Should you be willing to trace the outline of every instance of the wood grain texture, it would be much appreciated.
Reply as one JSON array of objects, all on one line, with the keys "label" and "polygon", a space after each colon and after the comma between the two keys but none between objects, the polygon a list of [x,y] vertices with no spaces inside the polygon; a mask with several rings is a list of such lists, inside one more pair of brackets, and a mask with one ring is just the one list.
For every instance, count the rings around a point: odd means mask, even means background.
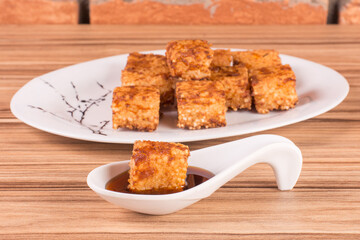
[{"label": "wood grain texture", "polygon": [[[169,239],[360,239],[360,47],[360,29],[352,26],[266,26],[59,26],[0,26],[0,239]],[[311,60],[329,66],[344,75],[350,83],[350,93],[344,102],[329,112],[312,119],[288,126],[262,132],[281,135],[289,138],[299,146],[304,156],[303,170],[298,183],[293,191],[283,192],[276,190],[275,180],[270,167],[263,164],[256,165],[235,178],[208,198],[172,215],[162,216],[147,216],[116,207],[97,197],[86,185],[86,177],[89,171],[104,163],[129,159],[132,146],[127,144],[107,144],[86,142],[57,136],[34,129],[14,118],[9,109],[10,99],[17,90],[32,78],[53,70],[83,61],[134,51],[163,49],[167,41],[182,38],[201,38],[209,40],[216,47],[251,48],[274,48],[283,53]],[[194,150],[254,135],[248,135],[189,143],[190,149]]]}]

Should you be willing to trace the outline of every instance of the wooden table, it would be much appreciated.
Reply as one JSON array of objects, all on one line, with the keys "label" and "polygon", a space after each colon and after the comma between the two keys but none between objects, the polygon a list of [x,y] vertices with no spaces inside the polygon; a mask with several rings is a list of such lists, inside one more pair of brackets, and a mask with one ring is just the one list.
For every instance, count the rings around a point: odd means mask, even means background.
[{"label": "wooden table", "polygon": [[[0,239],[160,239],[164,238],[183,239],[236,239],[240,238],[255,239],[360,239],[360,33],[360,27],[340,26],[176,26],[85,26],[0,26]],[[207,39],[217,47],[252,48],[275,48],[281,52],[321,63],[338,71],[347,78],[351,86],[350,93],[343,103],[329,112],[303,122],[280,128],[262,132],[282,135],[294,141],[301,148],[304,158],[303,170],[295,189],[289,192],[277,191],[273,174],[269,166],[260,164],[249,169],[225,185],[208,198],[174,214],[163,216],[151,216],[139,214],[111,205],[98,197],[87,187],[86,176],[95,167],[110,162],[129,159],[133,145],[93,143],[56,136],[30,127],[16,119],[10,112],[9,103],[12,96],[19,88],[34,77],[59,68],[87,60],[134,51],[162,49],[170,39],[195,38]],[[190,149],[194,150],[246,137],[254,134],[190,143]]]}]

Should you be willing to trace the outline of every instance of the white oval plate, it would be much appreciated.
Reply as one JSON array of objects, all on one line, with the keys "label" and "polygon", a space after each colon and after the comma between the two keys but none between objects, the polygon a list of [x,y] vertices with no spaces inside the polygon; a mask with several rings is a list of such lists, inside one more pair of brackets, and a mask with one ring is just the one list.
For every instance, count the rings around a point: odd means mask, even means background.
[{"label": "white oval plate", "polygon": [[[177,111],[165,111],[157,130],[153,132],[141,132],[126,130],[113,130],[111,121],[112,113],[111,109],[112,91],[116,86],[120,86],[121,70],[125,67],[128,54],[125,54],[91,61],[78,64],[54,71],[38,77],[30,81],[15,94],[11,102],[11,111],[19,119],[29,125],[44,131],[67,137],[91,141],[115,143],[132,143],[136,140],[145,140],[183,142],[203,140],[246,134],[276,128],[305,120],[321,114],[337,106],[346,96],[349,90],[349,86],[345,78],[337,72],[327,67],[307,60],[281,54],[282,64],[290,64],[297,77],[297,90],[299,101],[296,107],[288,111],[275,111],[265,115],[249,111],[226,112],[227,127],[197,130],[184,130],[176,127],[177,119]],[[145,52],[147,53],[164,54],[164,50]],[[231,49],[236,52],[242,49]]]}]

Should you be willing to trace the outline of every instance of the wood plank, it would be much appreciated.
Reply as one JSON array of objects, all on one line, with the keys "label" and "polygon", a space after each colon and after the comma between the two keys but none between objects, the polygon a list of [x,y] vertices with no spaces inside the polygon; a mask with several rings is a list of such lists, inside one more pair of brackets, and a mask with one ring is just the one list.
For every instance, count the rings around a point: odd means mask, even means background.
[{"label": "wood plank", "polygon": [[325,239],[330,240],[344,240],[342,239],[354,240],[359,238],[359,234],[327,234],[323,233],[313,234],[304,233],[296,234],[282,234],[284,233],[276,234],[245,234],[217,233],[169,233],[165,232],[161,233],[151,234],[145,232],[129,233],[114,233],[110,232],[98,233],[92,233],[83,232],[79,233],[50,233],[10,234],[2,234],[0,236],[7,240],[20,239],[30,240],[34,239],[38,240],[45,239],[61,240],[66,239],[79,239],[96,240],[101,239],[105,240],[116,239],[131,239],[136,240],[141,239],[152,240],[167,239],[171,238],[181,240],[185,239],[186,240],[191,239],[195,240],[202,239],[215,239],[232,240],[236,239],[256,240],[270,239],[277,240],[286,240],[290,239],[295,240],[303,240],[304,238],[308,239],[321,240]]},{"label": "wood plank", "polygon": [[222,188],[210,197],[176,213],[163,216],[152,216],[135,213],[106,203],[90,190],[68,190],[64,189],[60,191],[53,190],[35,191],[1,191],[0,212],[1,234],[24,233],[61,233],[76,232],[99,233],[107,232],[118,233],[181,233],[242,234],[274,234],[278,233],[297,234],[307,233],[332,234],[338,233],[359,234],[360,208],[358,202],[360,198],[360,190],[330,189],[298,189],[288,192],[282,192],[275,189],[244,189]]},{"label": "wood plank", "polygon": [[[3,162],[16,162],[25,160],[29,162],[32,158],[34,162],[39,157],[50,162],[57,161],[63,162],[72,161],[74,159],[67,159],[69,154],[82,154],[82,157],[89,157],[87,153],[101,151],[104,161],[124,160],[129,159],[131,152],[131,145],[123,144],[113,144],[93,143],[52,135],[16,122],[17,123],[4,123],[0,125],[0,135],[9,136],[0,138],[0,150],[7,154],[0,157]],[[360,156],[360,122],[356,120],[350,124],[345,121],[332,121],[316,120],[316,118],[307,121],[284,127],[257,133],[256,134],[277,134],[288,138],[294,141],[302,150],[305,162],[359,162]],[[249,134],[247,135],[187,143],[192,151],[194,150],[235,140],[250,136],[255,134]],[[125,157],[113,159],[106,157],[115,157],[116,154]],[[20,150],[24,154],[21,158],[17,154]],[[40,155],[42,151],[43,155],[34,157],[34,153]],[[34,144],[37,148],[34,152]],[[66,154],[66,157],[61,155]]]},{"label": "wood plank", "polygon": [[[87,160],[81,158],[81,164],[78,156],[66,156],[67,160],[71,158],[72,162],[48,162],[37,160],[36,162],[2,163],[0,165],[0,190],[9,190],[13,189],[26,191],[33,190],[45,190],[53,188],[62,189],[88,189],[85,179],[91,170],[103,164],[113,162],[111,156],[104,162],[99,161],[94,157]],[[324,189],[360,189],[360,164],[351,162],[334,162],[312,163],[305,162],[302,171],[301,175],[295,187],[303,189],[319,188]],[[265,164],[257,164],[242,173],[223,186],[227,188],[276,188],[276,184],[275,177],[271,168]]]}]

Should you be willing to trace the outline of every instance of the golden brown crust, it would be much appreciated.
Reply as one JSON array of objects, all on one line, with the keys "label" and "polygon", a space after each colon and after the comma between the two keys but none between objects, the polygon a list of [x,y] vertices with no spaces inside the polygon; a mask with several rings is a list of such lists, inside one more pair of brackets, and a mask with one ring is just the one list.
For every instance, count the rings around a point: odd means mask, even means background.
[{"label": "golden brown crust", "polygon": [[275,50],[266,50],[258,49],[260,50],[246,51],[232,52],[234,62],[234,66],[241,63],[246,65],[245,66],[250,70],[251,69],[255,69],[259,68],[272,66],[281,65],[281,61],[279,55],[279,53]]},{"label": "golden brown crust", "polygon": [[160,91],[160,97],[162,105],[172,104],[174,101],[174,94],[173,83],[166,60],[166,56],[151,54],[142,54],[135,52],[129,54],[126,66],[122,73],[122,86],[153,86],[157,87]]},{"label": "golden brown crust", "polygon": [[176,94],[178,113],[178,122],[177,126],[181,128],[194,129],[221,127],[226,126],[226,121],[225,114],[227,109],[226,105],[225,93],[223,85],[219,82],[215,81],[197,80],[192,81],[184,81],[176,83]]},{"label": "golden brown crust", "polygon": [[114,129],[122,128],[126,128],[134,130],[145,131],[154,131],[157,127],[159,120],[160,93],[158,89],[152,86],[122,86],[114,89],[113,94],[112,110],[113,114],[112,116],[113,124]]},{"label": "golden brown crust", "polygon": [[135,141],[133,149],[133,153],[129,165],[130,165],[129,176],[129,190],[136,193],[169,193],[182,191],[185,184],[186,175],[188,166],[187,159],[190,155],[190,151],[188,147],[182,144],[176,143],[145,141]]},{"label": "golden brown crust", "polygon": [[213,67],[212,69],[211,80],[218,81],[222,83],[224,87],[226,99],[226,106],[234,110],[243,109],[251,109],[252,101],[250,91],[250,84],[248,78],[248,71],[246,67],[242,65],[235,65],[237,66]]},{"label": "golden brown crust", "polygon": [[231,66],[233,61],[233,57],[231,52],[230,49],[224,50],[226,49],[216,49],[215,51],[214,49],[214,54],[213,59],[211,65],[212,67],[221,66]]},{"label": "golden brown crust", "polygon": [[204,40],[178,40],[176,41],[172,41],[167,44],[166,51],[167,63],[170,70],[170,74],[174,77],[179,77],[186,80],[201,79],[210,77],[210,70],[209,68],[213,58],[214,51],[210,48],[210,44]]},{"label": "golden brown crust", "polygon": [[291,108],[295,107],[298,100],[296,89],[296,78],[294,73],[289,65],[280,65],[278,66],[269,67],[252,70],[250,72],[250,79],[252,91],[253,96],[256,109],[259,113],[265,114],[272,110],[276,109],[281,110],[287,110]]}]

